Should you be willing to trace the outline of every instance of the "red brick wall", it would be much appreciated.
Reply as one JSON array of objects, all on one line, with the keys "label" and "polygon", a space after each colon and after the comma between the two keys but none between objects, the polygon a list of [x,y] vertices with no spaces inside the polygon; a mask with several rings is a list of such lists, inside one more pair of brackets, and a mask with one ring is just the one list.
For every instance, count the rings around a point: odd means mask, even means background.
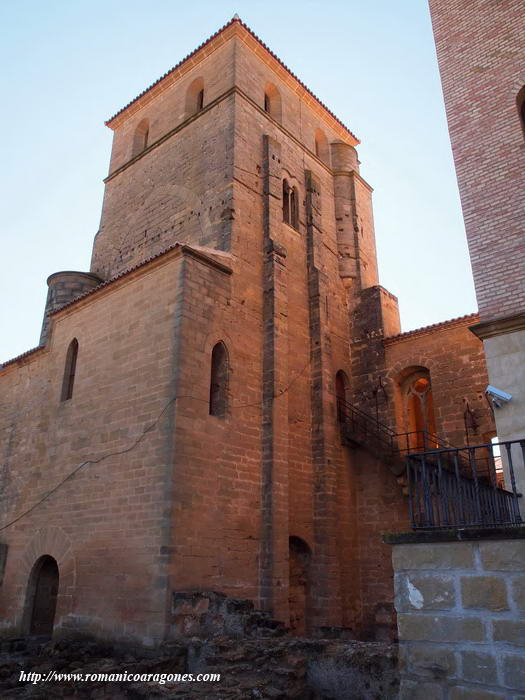
[{"label": "red brick wall", "polygon": [[522,0],[491,2],[484,0],[429,0],[449,127],[480,314],[482,321],[523,311],[525,300],[525,214],[523,193],[525,189],[525,141],[516,101],[518,93],[525,84],[525,13]]},{"label": "red brick wall", "polygon": [[418,332],[404,334],[385,341],[386,380],[394,411],[396,431],[401,433],[408,429],[403,420],[399,383],[399,379],[409,367],[423,367],[429,370],[431,383],[437,434],[458,447],[467,444],[464,413],[468,403],[478,426],[475,431],[469,430],[469,444],[481,444],[485,442],[484,436],[495,433],[494,417],[486,401],[484,392],[488,383],[488,376],[482,342],[469,331],[469,326],[477,322],[477,316],[471,316],[464,319],[443,324],[435,329],[431,327]]}]

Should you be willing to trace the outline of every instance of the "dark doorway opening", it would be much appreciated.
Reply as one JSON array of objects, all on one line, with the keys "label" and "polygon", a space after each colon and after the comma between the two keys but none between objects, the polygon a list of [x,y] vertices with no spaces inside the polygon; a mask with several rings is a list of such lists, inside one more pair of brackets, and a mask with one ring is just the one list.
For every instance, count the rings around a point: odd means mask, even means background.
[{"label": "dark doorway opening", "polygon": [[29,633],[35,636],[52,637],[59,584],[59,572],[56,560],[47,554],[35,563],[30,580],[30,606],[31,614],[29,628]]},{"label": "dark doorway opening", "polygon": [[299,636],[307,634],[308,622],[307,616],[310,581],[310,574],[311,552],[310,548],[306,542],[298,537],[293,536],[289,538],[289,598],[290,628],[292,633]]}]

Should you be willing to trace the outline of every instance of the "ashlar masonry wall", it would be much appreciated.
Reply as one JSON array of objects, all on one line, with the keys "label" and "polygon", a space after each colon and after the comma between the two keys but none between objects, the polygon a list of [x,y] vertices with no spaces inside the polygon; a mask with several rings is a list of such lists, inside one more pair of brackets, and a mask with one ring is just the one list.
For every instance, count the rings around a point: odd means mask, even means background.
[{"label": "ashlar masonry wall", "polygon": [[384,539],[393,544],[393,559],[398,620],[402,682],[400,696],[402,700],[425,698],[426,700],[522,700],[525,696],[525,528],[486,532],[460,531],[449,533],[415,533],[388,536]]}]

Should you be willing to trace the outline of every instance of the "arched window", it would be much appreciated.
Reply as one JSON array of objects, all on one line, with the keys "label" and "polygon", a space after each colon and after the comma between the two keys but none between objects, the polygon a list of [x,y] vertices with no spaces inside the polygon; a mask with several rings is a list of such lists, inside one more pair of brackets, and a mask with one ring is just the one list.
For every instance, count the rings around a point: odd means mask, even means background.
[{"label": "arched window", "polygon": [[75,337],[71,342],[67,351],[62,388],[61,399],[63,401],[68,400],[72,398],[73,392],[79,344]]},{"label": "arched window", "polygon": [[273,83],[268,82],[265,87],[264,100],[264,110],[280,123],[282,119],[282,103],[280,93],[279,91]]},{"label": "arched window", "polygon": [[346,373],[340,369],[336,374],[335,385],[337,404],[337,417],[339,422],[343,422],[346,414],[346,405],[348,401],[348,394],[349,382]]},{"label": "arched window", "polygon": [[517,105],[523,131],[525,137],[525,86],[523,86],[519,92],[517,96]]},{"label": "arched window", "polygon": [[286,179],[283,180],[282,197],[283,221],[297,230],[299,227],[299,220],[298,191],[296,187],[291,187]]},{"label": "arched window", "polygon": [[318,127],[315,132],[315,155],[321,160],[327,164],[329,163],[329,158],[328,141],[326,136],[323,131]]},{"label": "arched window", "polygon": [[188,87],[186,95],[186,117],[192,116],[202,110],[204,106],[204,83],[203,79],[199,77],[194,80]]},{"label": "arched window", "polygon": [[149,130],[149,123],[147,119],[143,119],[137,126],[134,134],[133,143],[133,151],[132,155],[135,156],[142,152],[146,148],[148,144]]},{"label": "arched window", "polygon": [[417,368],[404,379],[401,385],[405,426],[409,444],[411,448],[429,449],[436,446],[436,425],[433,404],[432,390],[429,371],[425,368]]},{"label": "arched window", "polygon": [[225,344],[221,341],[216,344],[212,350],[211,363],[210,391],[209,404],[209,414],[222,417],[226,415],[228,407],[228,383],[229,366],[228,353]]},{"label": "arched window", "polygon": [[288,224],[290,224],[290,187],[286,179],[283,180],[282,197],[283,221]]}]

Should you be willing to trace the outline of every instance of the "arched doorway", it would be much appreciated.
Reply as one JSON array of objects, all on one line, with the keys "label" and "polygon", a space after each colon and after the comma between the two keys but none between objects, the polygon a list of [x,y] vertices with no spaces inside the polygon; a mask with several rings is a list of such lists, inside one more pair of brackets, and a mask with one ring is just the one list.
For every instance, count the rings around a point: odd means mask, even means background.
[{"label": "arched doorway", "polygon": [[293,536],[289,538],[289,598],[290,628],[292,633],[299,636],[305,635],[307,630],[307,608],[310,580],[309,582],[310,573],[311,551],[307,543],[299,537]]},{"label": "arched doorway", "polygon": [[29,583],[29,604],[30,608],[29,635],[52,637],[59,584],[59,572],[56,560],[48,555],[44,555],[34,564]]}]

